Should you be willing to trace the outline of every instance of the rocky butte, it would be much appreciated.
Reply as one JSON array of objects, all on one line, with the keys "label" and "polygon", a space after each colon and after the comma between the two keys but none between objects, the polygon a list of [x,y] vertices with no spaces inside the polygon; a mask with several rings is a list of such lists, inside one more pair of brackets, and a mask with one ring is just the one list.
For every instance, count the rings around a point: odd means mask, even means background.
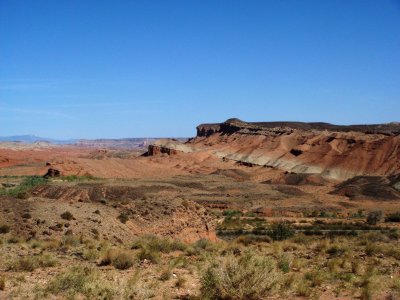
[{"label": "rocky butte", "polygon": [[194,152],[207,152],[225,160],[232,160],[250,166],[254,165],[274,168],[295,173],[316,174],[332,179],[344,180],[358,175],[379,176],[387,176],[396,174],[400,172],[400,123],[377,124],[367,125],[335,125],[327,123],[279,122],[245,122],[238,119],[229,119],[222,123],[197,125],[197,136],[184,143],[174,140],[160,140],[150,146],[148,155],[156,155],[160,153],[173,154],[179,152],[185,153]]}]

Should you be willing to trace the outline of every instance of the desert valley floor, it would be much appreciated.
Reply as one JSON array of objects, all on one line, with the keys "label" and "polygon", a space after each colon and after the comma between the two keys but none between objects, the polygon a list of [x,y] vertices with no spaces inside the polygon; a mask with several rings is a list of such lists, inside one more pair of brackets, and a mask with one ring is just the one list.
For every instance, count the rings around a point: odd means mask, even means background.
[{"label": "desert valley floor", "polygon": [[364,127],[343,127],[320,123],[248,123],[232,118],[224,123],[199,125],[196,137],[188,140],[164,140],[145,142],[132,148],[120,147],[113,144],[54,145],[42,142],[30,144],[7,142],[0,145],[0,299],[309,299],[400,299],[400,125],[394,124]]}]

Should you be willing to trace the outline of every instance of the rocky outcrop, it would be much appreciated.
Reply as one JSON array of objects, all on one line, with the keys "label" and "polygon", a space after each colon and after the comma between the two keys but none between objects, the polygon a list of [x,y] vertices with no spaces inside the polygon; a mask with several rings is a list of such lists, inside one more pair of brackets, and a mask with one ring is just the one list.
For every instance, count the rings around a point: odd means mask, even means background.
[{"label": "rocky outcrop", "polygon": [[145,156],[154,156],[164,154],[170,155],[174,155],[180,152],[183,153],[190,153],[195,151],[195,149],[185,144],[178,140],[172,139],[160,139],[150,145],[149,144],[148,150],[145,154]]},{"label": "rocky outcrop", "polygon": [[148,155],[185,153],[200,152],[206,152],[225,161],[229,160],[235,162],[239,165],[251,167],[260,166],[280,169],[291,173],[312,174],[332,179],[345,180],[352,177],[362,175],[374,175],[385,176],[400,173],[400,123],[395,123],[368,125],[335,125],[327,123],[277,122],[244,122],[238,119],[229,119],[223,123],[217,124],[202,124],[197,127],[197,136],[184,143],[174,140],[160,140],[152,144],[149,148]]},{"label": "rocky outcrop", "polygon": [[220,124],[202,124],[197,127],[197,137],[191,140],[188,144],[199,149],[210,150],[218,157],[239,162],[243,165],[252,166],[256,165],[276,168],[295,173],[318,174],[330,178],[343,180],[359,175],[392,175],[400,172],[400,124],[396,123],[369,125],[351,125],[345,126],[326,123],[278,122],[264,122],[252,123],[244,122],[238,119],[230,119]]},{"label": "rocky outcrop", "polygon": [[147,154],[145,155],[150,156],[156,156],[164,153],[169,155],[173,155],[177,154],[177,150],[161,146],[153,145],[149,145]]},{"label": "rocky outcrop", "polygon": [[352,125],[337,125],[321,122],[313,122],[309,123],[301,122],[245,122],[237,118],[233,118],[219,124],[202,124],[197,127],[197,137],[207,137],[216,133],[221,134],[231,134],[239,132],[243,134],[269,134],[273,133],[278,135],[291,133],[296,130],[313,131],[349,132],[358,132],[366,134],[380,134],[390,136],[400,135],[400,122],[395,122],[384,124]]},{"label": "rocky outcrop", "polygon": [[386,177],[384,176],[357,176],[338,184],[332,194],[336,194],[348,197],[352,199],[361,199],[384,200],[396,200],[400,199],[400,175]]}]

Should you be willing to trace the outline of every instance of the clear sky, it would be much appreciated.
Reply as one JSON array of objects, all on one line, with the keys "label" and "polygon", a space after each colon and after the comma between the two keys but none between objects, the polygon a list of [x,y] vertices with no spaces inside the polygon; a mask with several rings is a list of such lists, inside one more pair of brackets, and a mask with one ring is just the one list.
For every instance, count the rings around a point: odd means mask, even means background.
[{"label": "clear sky", "polygon": [[28,134],[57,138],[68,138],[193,136],[198,123],[219,122],[235,117],[248,121],[322,121],[341,124],[400,121],[400,1],[390,0],[328,0],[237,1],[233,0],[128,1],[74,0],[0,0],[0,136]]}]

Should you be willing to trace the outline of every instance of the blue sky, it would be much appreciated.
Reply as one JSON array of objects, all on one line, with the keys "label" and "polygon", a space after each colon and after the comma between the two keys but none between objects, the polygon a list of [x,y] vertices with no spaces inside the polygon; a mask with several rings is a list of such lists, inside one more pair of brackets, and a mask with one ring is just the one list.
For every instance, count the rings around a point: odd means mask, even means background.
[{"label": "blue sky", "polygon": [[44,1],[0,0],[0,136],[29,133],[52,138],[94,138],[194,136],[196,124],[208,122],[220,122],[234,116],[247,121],[274,121],[278,120],[321,121],[342,124],[400,121],[400,1],[389,0],[303,1],[238,1],[234,0],[200,1],[102,1],[76,0]]}]

